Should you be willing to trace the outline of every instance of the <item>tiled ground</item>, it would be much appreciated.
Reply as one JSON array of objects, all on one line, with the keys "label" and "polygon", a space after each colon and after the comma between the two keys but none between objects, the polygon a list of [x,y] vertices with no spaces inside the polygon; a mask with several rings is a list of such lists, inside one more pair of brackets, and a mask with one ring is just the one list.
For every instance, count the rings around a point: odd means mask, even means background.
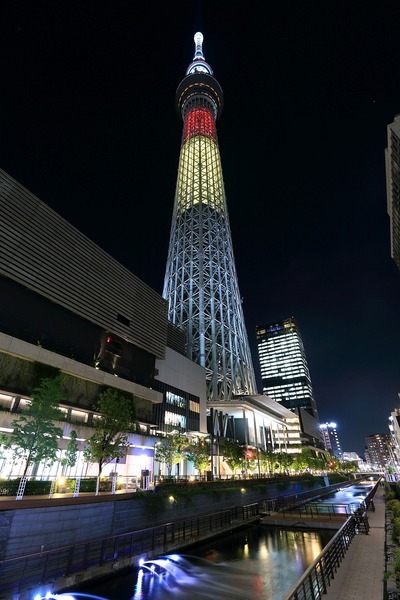
[{"label": "tiled ground", "polygon": [[368,535],[360,534],[355,537],[335,577],[332,581],[327,594],[323,599],[330,600],[383,600],[384,596],[383,575],[384,575],[385,507],[383,488],[379,488],[374,498],[375,512],[368,511],[370,529]]}]

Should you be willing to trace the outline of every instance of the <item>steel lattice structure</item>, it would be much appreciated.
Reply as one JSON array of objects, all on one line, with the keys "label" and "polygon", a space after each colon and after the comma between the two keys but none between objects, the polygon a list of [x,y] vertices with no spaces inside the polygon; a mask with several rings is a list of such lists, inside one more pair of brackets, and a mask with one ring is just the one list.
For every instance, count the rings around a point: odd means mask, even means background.
[{"label": "steel lattice structure", "polygon": [[257,393],[251,355],[246,332],[234,258],[215,122],[222,109],[223,98],[222,91],[203,55],[202,47],[203,37],[201,33],[195,33],[195,56],[177,90],[176,105],[184,123],[171,232],[163,295],[168,300],[170,321],[186,330],[188,342],[187,356],[206,368],[208,400],[228,400],[237,395]]}]

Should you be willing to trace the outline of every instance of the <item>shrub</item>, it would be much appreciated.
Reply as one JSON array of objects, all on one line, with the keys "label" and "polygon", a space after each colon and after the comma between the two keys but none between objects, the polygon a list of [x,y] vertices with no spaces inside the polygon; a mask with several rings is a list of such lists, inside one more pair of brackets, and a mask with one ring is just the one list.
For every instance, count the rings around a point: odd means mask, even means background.
[{"label": "shrub", "polygon": [[0,495],[5,496],[15,496],[17,493],[20,479],[17,480],[1,480],[0,483]]},{"label": "shrub", "polygon": [[394,517],[400,517],[400,501],[394,498],[386,502],[386,510],[392,513]]},{"label": "shrub", "polygon": [[[51,481],[38,481],[32,480],[27,482],[25,489],[24,494],[31,495],[45,495],[49,494],[51,485]],[[16,496],[19,486],[20,482],[20,478],[16,479],[10,480],[4,480],[0,481],[0,495],[7,496]]]},{"label": "shrub", "polygon": [[[80,483],[80,492],[96,492],[96,486],[97,478],[90,478],[88,479],[82,479]],[[108,478],[100,479],[99,488],[99,492],[111,492],[112,488],[112,482]],[[74,480],[70,480],[73,482],[73,486],[75,485]]]},{"label": "shrub", "polygon": [[386,483],[385,484],[384,488],[385,490],[385,497],[386,503],[394,499],[396,499],[396,493],[394,489]]},{"label": "shrub", "polygon": [[136,499],[140,498],[144,500],[144,508],[146,516],[149,518],[157,519],[165,510],[166,508],[167,499],[167,495],[163,493],[157,494],[142,491],[138,491],[135,495]]},{"label": "shrub", "polygon": [[397,582],[400,580],[400,549],[394,552],[393,566],[395,571],[395,575]]},{"label": "shrub", "polygon": [[393,520],[392,540],[395,544],[399,544],[400,542],[400,517],[395,517]]}]

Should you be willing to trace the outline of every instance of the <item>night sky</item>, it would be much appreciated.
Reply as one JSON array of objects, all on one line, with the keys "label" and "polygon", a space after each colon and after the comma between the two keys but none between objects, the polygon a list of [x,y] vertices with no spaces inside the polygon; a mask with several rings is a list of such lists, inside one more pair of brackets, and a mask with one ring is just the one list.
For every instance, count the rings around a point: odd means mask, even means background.
[{"label": "night sky", "polygon": [[217,126],[239,284],[256,375],[260,382],[254,327],[294,315],[301,329],[321,421],[336,421],[343,450],[363,453],[365,436],[388,431],[388,414],[400,404],[400,273],[390,255],[389,219],[386,209],[384,155],[387,139],[386,127],[400,111],[399,1],[253,1],[175,1],[69,0],[3,1],[0,13],[0,167],[161,294],[167,255],[182,128],[174,106],[175,92],[194,53],[193,34],[200,29],[204,35],[203,51],[225,93],[225,107]]}]

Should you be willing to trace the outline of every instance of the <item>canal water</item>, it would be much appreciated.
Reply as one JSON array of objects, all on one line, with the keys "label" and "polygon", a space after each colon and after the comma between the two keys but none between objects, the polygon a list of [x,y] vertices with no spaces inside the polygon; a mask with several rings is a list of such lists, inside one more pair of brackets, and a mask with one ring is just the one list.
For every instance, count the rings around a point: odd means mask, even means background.
[{"label": "canal water", "polygon": [[[198,545],[187,554],[172,554],[148,561],[128,572],[118,573],[104,581],[96,582],[55,597],[72,600],[89,599],[116,600],[216,600],[281,600],[320,553],[336,532],[332,530],[305,531],[283,529],[262,525],[253,525]],[[337,492],[323,500],[328,503],[353,504],[357,507],[371,488],[370,486],[353,486]]]}]

